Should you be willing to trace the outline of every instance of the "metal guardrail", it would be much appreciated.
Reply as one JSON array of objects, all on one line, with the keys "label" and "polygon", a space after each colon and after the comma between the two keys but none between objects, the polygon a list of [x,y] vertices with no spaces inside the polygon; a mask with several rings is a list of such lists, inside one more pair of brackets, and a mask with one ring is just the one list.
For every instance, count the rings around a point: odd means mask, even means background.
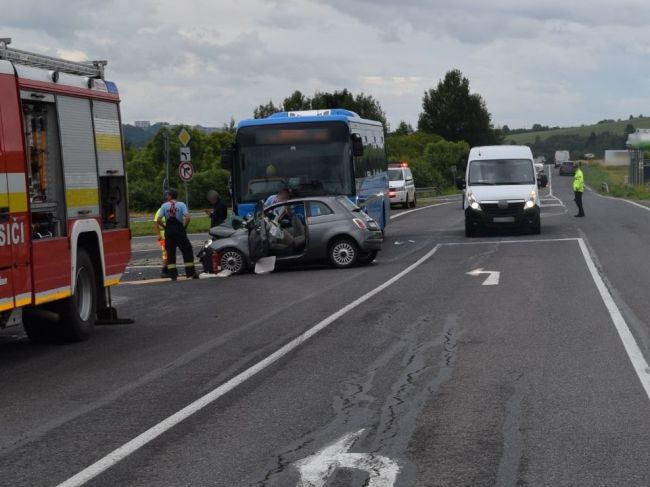
[{"label": "metal guardrail", "polygon": [[440,188],[436,186],[433,187],[415,188],[416,195],[421,197],[426,196],[438,196],[442,195],[442,192]]}]

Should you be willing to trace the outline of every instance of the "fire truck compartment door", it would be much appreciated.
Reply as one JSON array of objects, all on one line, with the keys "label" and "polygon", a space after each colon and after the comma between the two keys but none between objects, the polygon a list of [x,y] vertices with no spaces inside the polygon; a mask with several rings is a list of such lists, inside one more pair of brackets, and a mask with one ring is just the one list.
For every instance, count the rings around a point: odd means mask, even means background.
[{"label": "fire truck compartment door", "polygon": [[124,168],[120,122],[117,104],[98,101],[93,101],[93,110],[95,137],[96,142],[99,174],[100,176],[124,176]]},{"label": "fire truck compartment door", "polygon": [[57,102],[63,159],[67,213],[68,219],[95,217],[99,216],[99,199],[97,166],[93,128],[93,121],[91,115],[90,100],[63,96],[57,96]]}]

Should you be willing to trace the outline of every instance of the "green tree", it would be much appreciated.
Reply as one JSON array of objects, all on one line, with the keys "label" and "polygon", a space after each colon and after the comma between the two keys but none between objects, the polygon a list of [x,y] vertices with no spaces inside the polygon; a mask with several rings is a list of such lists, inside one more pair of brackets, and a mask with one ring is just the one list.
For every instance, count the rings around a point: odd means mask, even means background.
[{"label": "green tree", "polygon": [[370,95],[366,95],[362,93],[355,95],[346,88],[340,91],[328,92],[316,92],[312,98],[308,97],[298,90],[294,91],[292,94],[285,98],[281,104],[276,106],[271,99],[266,105],[260,105],[254,109],[254,118],[264,118],[274,113],[285,111],[293,111],[315,109],[324,109],[341,108],[353,111],[363,118],[380,121],[384,127],[385,131],[389,130],[385,114],[379,102]]},{"label": "green tree", "polygon": [[455,69],[447,72],[444,79],[440,81],[435,89],[428,90],[424,95],[422,104],[423,112],[419,115],[418,129],[425,132],[437,133],[447,140],[454,141],[465,141],[472,146],[500,143],[499,133],[492,126],[490,115],[481,96],[475,93],[470,93],[469,80],[463,76],[460,70]]},{"label": "green tree", "polygon": [[631,124],[627,124],[624,130],[624,133],[627,135],[631,134],[635,132],[635,128],[633,124],[629,123]]},{"label": "green tree", "polygon": [[407,161],[412,162],[423,156],[426,146],[431,143],[443,140],[439,135],[420,132],[416,132],[407,135],[389,134],[386,139],[386,149],[389,162]]},{"label": "green tree", "polygon": [[[185,198],[183,187],[177,172],[180,147],[178,135],[183,126],[162,127],[144,148],[127,150],[127,169],[129,177],[129,201],[132,209],[152,211],[159,207],[162,201],[162,190],[165,173],[165,159],[164,140],[167,135],[170,141],[170,185],[179,189],[181,198]],[[207,134],[186,126],[191,136],[189,144],[195,173],[193,180],[189,183],[190,207],[206,207],[205,195],[208,189],[216,189],[227,197],[227,190],[228,172],[220,167],[220,153],[222,148],[234,141],[234,134],[227,132],[218,132]]]},{"label": "green tree", "polygon": [[282,111],[282,107],[275,106],[271,99],[266,105],[260,105],[254,109],[253,115],[255,119],[265,118],[275,113]]},{"label": "green tree", "polygon": [[461,174],[465,171],[466,163],[470,151],[470,147],[465,141],[455,142],[441,140],[428,144],[425,148],[424,153],[424,157],[430,165],[434,176],[434,183],[441,187],[449,186],[454,184],[451,168],[455,165],[457,174]]},{"label": "green tree", "polygon": [[370,95],[366,95],[362,93],[354,95],[346,89],[332,93],[324,92],[316,92],[311,101],[311,105],[313,109],[322,109],[341,108],[350,110],[356,112],[360,117],[372,120],[381,121],[385,131],[389,130],[385,114],[379,102]]},{"label": "green tree", "polygon": [[414,133],[414,131],[411,125],[406,122],[402,120],[399,124],[397,128],[394,132],[391,133],[394,135],[408,135]]},{"label": "green tree", "polygon": [[295,90],[289,97],[285,98],[282,105],[283,111],[294,111],[307,110],[311,109],[311,102],[310,98],[305,96],[299,90]]}]

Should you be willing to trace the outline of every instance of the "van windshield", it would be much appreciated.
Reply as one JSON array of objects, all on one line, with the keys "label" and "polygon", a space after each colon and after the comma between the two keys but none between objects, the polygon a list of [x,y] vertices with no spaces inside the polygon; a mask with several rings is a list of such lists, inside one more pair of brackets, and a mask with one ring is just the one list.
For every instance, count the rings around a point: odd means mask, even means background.
[{"label": "van windshield", "polygon": [[475,160],[470,162],[469,179],[468,185],[524,185],[535,184],[535,179],[534,168],[531,160],[525,159],[497,159],[495,160]]}]

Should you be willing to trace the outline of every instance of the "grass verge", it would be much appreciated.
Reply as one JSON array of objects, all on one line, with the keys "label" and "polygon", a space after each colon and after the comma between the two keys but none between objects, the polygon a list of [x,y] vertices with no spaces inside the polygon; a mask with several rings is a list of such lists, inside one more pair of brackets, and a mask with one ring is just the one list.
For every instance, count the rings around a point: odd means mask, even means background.
[{"label": "grass verge", "polygon": [[[582,167],[585,177],[585,183],[593,189],[602,194],[635,200],[650,200],[650,188],[648,185],[640,186],[631,186],[627,184],[627,180],[629,172],[629,167],[607,167],[600,165],[591,165]],[[607,183],[609,191],[604,191],[602,183]]]},{"label": "grass verge", "polygon": [[[131,222],[130,228],[134,237],[143,236],[154,236],[155,234],[153,226],[153,222],[149,221],[144,222]],[[210,227],[210,218],[206,216],[204,217],[198,217],[192,218],[188,227],[188,233],[207,233]]]}]

